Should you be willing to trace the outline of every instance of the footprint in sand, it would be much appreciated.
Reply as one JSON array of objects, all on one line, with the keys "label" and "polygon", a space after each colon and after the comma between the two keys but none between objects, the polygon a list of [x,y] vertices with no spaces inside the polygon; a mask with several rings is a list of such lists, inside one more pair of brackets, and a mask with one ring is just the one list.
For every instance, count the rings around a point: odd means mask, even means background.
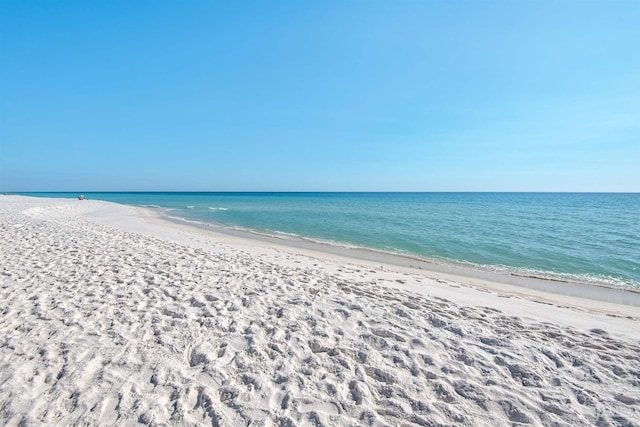
[{"label": "footprint in sand", "polygon": [[120,400],[116,397],[110,396],[112,397],[107,397],[103,403],[101,413],[99,420],[101,425],[114,425],[118,417],[117,408]]}]

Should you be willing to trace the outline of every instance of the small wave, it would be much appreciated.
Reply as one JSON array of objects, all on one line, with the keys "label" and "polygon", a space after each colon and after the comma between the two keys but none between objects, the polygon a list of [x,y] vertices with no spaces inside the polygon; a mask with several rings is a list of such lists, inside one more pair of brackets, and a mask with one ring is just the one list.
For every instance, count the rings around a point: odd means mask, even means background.
[{"label": "small wave", "polygon": [[233,227],[235,230],[268,237],[284,240],[293,240],[304,241],[327,246],[339,247],[346,249],[376,250],[368,247],[352,244],[329,239],[325,239],[315,238],[294,233],[272,230],[261,230],[237,227]]},{"label": "small wave", "polygon": [[181,222],[202,226],[210,227],[211,225],[210,223],[201,221],[191,220],[181,217],[177,216],[167,215],[167,217],[166,218],[179,221]]},{"label": "small wave", "polygon": [[222,207],[208,207],[209,210],[214,211],[226,211],[229,209]]},{"label": "small wave", "polygon": [[153,204],[148,204],[150,205],[141,205],[144,207],[158,209],[162,208],[161,206]]},{"label": "small wave", "polygon": [[185,207],[188,209],[192,209],[195,207],[193,205],[189,205]]},{"label": "small wave", "polygon": [[302,237],[299,234],[286,232],[277,231],[273,231],[274,236],[278,236],[296,238],[298,239]]},{"label": "small wave", "polygon": [[552,281],[582,284],[617,289],[623,289],[631,291],[638,292],[640,288],[640,282],[610,275],[594,273],[576,273],[562,272],[502,265],[480,264],[465,261],[444,259],[443,264],[447,264],[471,269],[491,272],[504,275]]}]

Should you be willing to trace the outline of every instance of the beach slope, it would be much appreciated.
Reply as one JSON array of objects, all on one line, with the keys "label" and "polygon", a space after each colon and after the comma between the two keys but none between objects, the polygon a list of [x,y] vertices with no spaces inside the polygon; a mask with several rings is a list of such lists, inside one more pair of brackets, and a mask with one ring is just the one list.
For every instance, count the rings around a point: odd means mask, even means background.
[{"label": "beach slope", "polygon": [[0,424],[5,425],[294,425],[488,425],[640,425],[640,308],[516,290],[468,280],[455,280],[429,272],[375,265],[233,238],[164,222],[138,208],[98,201],[0,196]]}]

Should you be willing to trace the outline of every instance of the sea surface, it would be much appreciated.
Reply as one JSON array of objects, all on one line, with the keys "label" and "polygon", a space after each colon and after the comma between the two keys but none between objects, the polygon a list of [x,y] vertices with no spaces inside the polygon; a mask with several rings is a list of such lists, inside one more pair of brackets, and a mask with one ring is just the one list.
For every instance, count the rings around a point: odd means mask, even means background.
[{"label": "sea surface", "polygon": [[[132,193],[83,193],[88,198],[159,209],[164,215],[195,222],[271,235],[287,239],[302,239],[343,246],[364,248],[421,258],[428,261],[510,274],[525,275],[640,291],[640,193],[291,193],[184,193],[136,192]],[[22,193],[33,196],[60,197],[77,197],[78,193]]]}]

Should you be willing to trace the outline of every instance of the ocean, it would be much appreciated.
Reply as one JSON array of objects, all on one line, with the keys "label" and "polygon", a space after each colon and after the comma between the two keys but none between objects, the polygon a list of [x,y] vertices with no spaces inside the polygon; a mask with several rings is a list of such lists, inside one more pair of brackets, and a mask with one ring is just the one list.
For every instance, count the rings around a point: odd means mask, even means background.
[{"label": "ocean", "polygon": [[[433,262],[509,274],[530,276],[640,291],[640,193],[602,193],[252,193],[122,192],[118,193],[83,193],[88,198],[154,208],[169,217],[291,239],[310,240],[334,245],[363,248],[420,258]],[[61,197],[77,197],[78,193],[21,193],[32,196]]]}]

